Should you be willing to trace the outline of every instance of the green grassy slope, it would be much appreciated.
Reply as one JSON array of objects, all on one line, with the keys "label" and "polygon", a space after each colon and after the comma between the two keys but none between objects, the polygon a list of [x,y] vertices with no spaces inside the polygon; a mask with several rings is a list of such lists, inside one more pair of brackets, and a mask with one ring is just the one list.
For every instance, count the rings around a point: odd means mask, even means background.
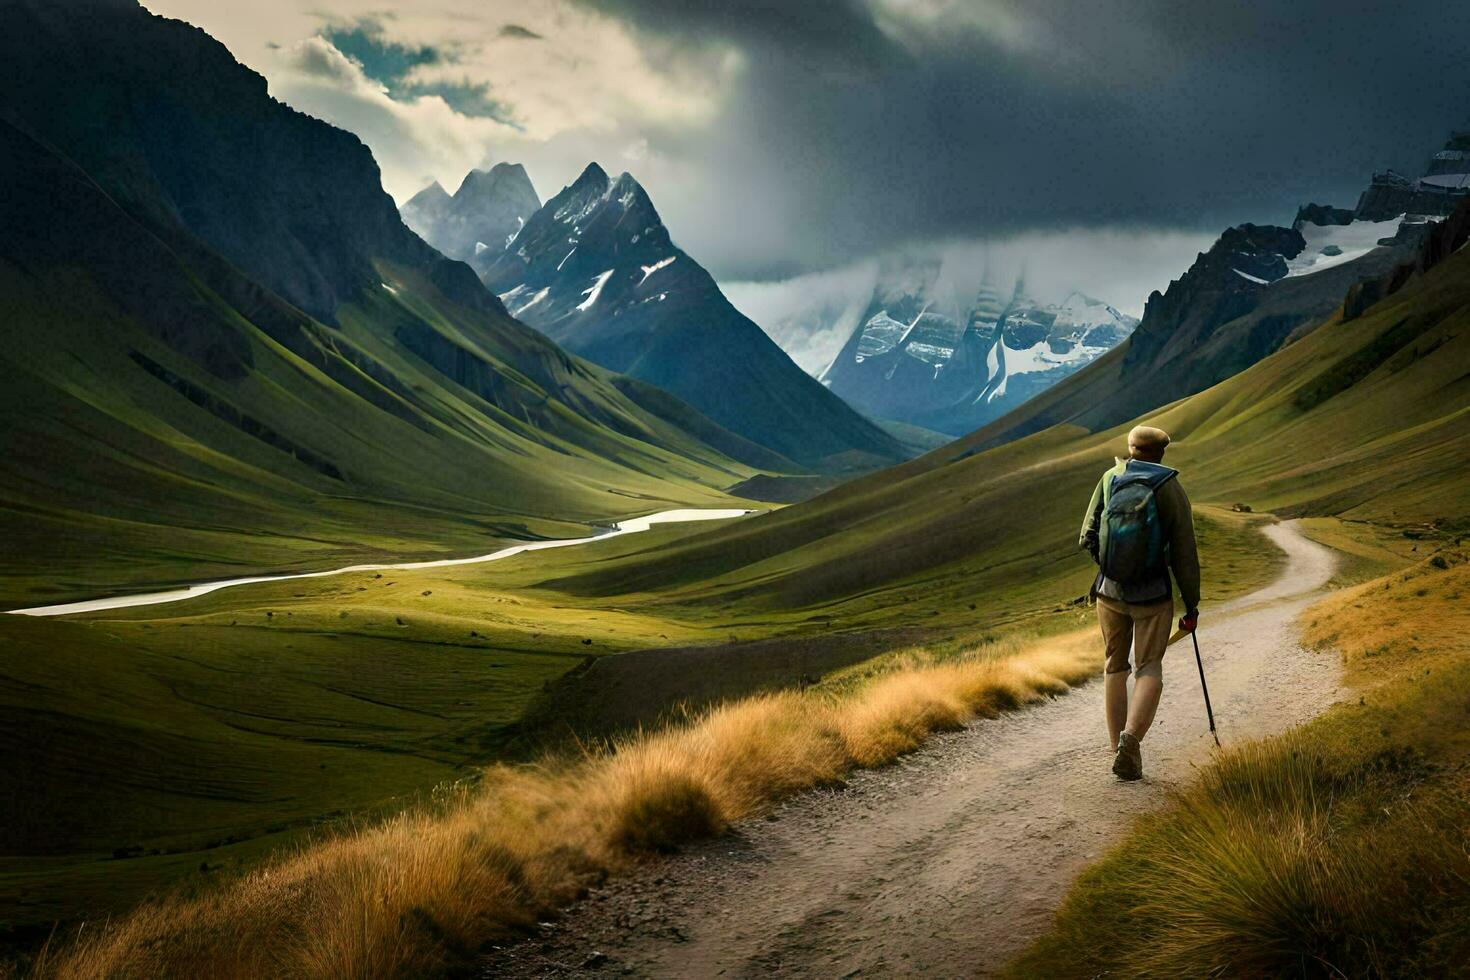
[{"label": "green grassy slope", "polygon": [[682,504],[717,505],[727,499],[721,490],[753,472],[725,453],[782,469],[784,461],[725,432],[670,396],[658,398],[566,353],[503,315],[454,303],[420,269],[379,262],[380,284],[338,309],[338,327],[322,325],[240,275],[195,241],[167,244],[127,213],[83,173],[24,133],[0,123],[0,166],[14,191],[0,207],[7,231],[0,253],[0,296],[12,327],[0,352],[0,417],[5,420],[0,472],[0,523],[9,544],[0,563],[0,606],[30,605],[130,587],[237,574],[245,570],[332,566],[354,556],[488,552],[494,538],[584,534],[586,522]]},{"label": "green grassy slope", "polygon": [[[533,747],[570,724],[595,733],[617,724],[653,721],[674,699],[698,702],[795,684],[905,644],[1005,632],[998,609],[961,605],[913,626],[847,634],[821,616],[727,617],[719,610],[669,604],[636,592],[594,601],[526,584],[546,577],[543,562],[555,562],[557,574],[636,553],[635,536],[669,547],[692,529],[673,526],[577,549],[540,552],[488,565],[354,574],[222,590],[190,601],[58,620],[0,616],[0,746],[10,761],[0,786],[0,923],[29,936],[57,919],[124,908],[149,891],[181,883],[194,888],[340,817],[378,812],[442,782],[472,775],[476,764]],[[1270,576],[1272,565],[1243,523],[1214,525],[1243,588]],[[1073,627],[1077,616],[1049,602],[1045,620],[1029,617],[1027,626],[1051,630]]]},{"label": "green grassy slope", "polygon": [[[1122,445],[1131,421],[1099,433],[1064,425],[979,453],[984,431],[902,466],[857,481],[769,517],[691,536],[668,548],[650,547],[599,567],[582,567],[545,585],[587,597],[628,591],[656,593],[666,601],[770,615],[818,608],[844,622],[874,623],[911,618],[975,596],[1033,609],[1086,586],[1088,562],[1075,551],[1075,533],[1093,482]],[[1464,518],[1467,500],[1465,469],[1470,457],[1470,255],[1461,251],[1351,322],[1335,317],[1303,338],[1220,385],[1138,418],[1168,429],[1176,440],[1168,458],[1197,503],[1244,504],[1290,516],[1319,515],[1404,525]],[[1219,596],[1207,577],[1206,597]]]}]

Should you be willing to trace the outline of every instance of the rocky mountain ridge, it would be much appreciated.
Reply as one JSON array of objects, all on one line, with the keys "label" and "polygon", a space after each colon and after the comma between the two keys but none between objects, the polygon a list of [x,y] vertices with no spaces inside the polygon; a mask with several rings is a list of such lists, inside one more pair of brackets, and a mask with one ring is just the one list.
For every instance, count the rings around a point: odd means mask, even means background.
[{"label": "rocky mountain ridge", "polygon": [[731,431],[792,459],[823,468],[861,467],[896,461],[908,455],[898,442],[807,375],[756,326],[729,303],[710,274],[676,245],[644,188],[628,173],[612,178],[595,163],[530,217],[508,245],[485,266],[482,276],[514,316],[587,359],[671,391]]}]

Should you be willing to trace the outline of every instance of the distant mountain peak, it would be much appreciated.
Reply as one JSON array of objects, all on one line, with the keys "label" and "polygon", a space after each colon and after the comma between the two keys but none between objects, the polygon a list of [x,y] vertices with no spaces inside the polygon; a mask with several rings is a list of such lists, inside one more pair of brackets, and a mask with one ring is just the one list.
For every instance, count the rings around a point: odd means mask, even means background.
[{"label": "distant mountain peak", "polygon": [[736,433],[803,462],[841,457],[850,452],[890,460],[902,454],[891,438],[848,408],[792,363],[759,328],[731,306],[707,272],[673,243],[647,192],[632,174],[623,172],[614,180],[594,162],[531,217],[509,247],[488,262],[481,276],[517,317],[585,357],[672,391]]},{"label": "distant mountain peak", "polygon": [[[993,284],[993,267],[985,261],[977,278],[958,282],[954,270],[943,271],[937,254],[899,254],[881,264],[878,279],[846,342],[820,377],[831,390],[871,415],[958,435],[980,426],[1102,356],[1130,334],[1137,321],[1076,289],[1058,303],[1041,303],[1030,295],[1024,270],[1005,291]],[[974,297],[964,306],[960,296]]]},{"label": "distant mountain peak", "polygon": [[477,272],[508,246],[541,203],[527,172],[521,164],[501,162],[488,169],[470,170],[453,196],[448,195],[437,181],[415,195],[400,210],[404,222],[427,241],[448,256],[468,262]]},{"label": "distant mountain peak", "polygon": [[574,190],[583,189],[589,186],[594,185],[605,189],[610,179],[605,170],[594,161],[589,163],[578,177],[568,188]]},{"label": "distant mountain peak", "polygon": [[456,200],[486,196],[535,197],[534,187],[522,164],[501,162],[488,169],[475,169],[468,172],[454,196]]}]

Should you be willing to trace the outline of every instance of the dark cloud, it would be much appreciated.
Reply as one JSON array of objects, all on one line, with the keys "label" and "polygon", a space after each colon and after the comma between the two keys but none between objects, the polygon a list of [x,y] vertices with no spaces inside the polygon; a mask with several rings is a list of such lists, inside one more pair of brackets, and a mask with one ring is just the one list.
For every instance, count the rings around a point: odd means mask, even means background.
[{"label": "dark cloud", "polygon": [[420,66],[441,64],[448,59],[439,48],[432,46],[411,46],[388,40],[383,25],[377,19],[367,18],[343,25],[327,25],[320,34],[339,51],[359,64],[367,76],[391,88],[402,83],[412,70]]},{"label": "dark cloud", "polygon": [[516,125],[512,112],[505,104],[491,97],[489,84],[464,80],[457,82],[431,82],[402,85],[395,97],[429,95],[441,96],[451,108],[463,115],[474,117],[491,118],[512,125]]},{"label": "dark cloud", "polygon": [[[411,81],[412,72],[417,68],[457,63],[458,57],[452,49],[430,45],[412,46],[390,40],[382,23],[373,17],[344,24],[331,24],[322,30],[321,37],[339,52],[358,64],[366,76],[384,85],[392,98],[400,101],[428,95],[441,97],[455,111],[465,116],[495,119],[516,126],[510,107],[491,97],[489,84],[463,79],[456,81]],[[341,66],[333,64],[323,52],[308,49],[296,58],[297,67],[309,74],[332,76],[340,73]]]},{"label": "dark cloud", "polygon": [[956,1],[950,14],[930,17],[942,0],[805,0],[732,0],[714,5],[669,0],[582,0],[589,6],[619,18],[659,50],[734,48],[747,63],[721,117],[708,130],[649,132],[649,148],[699,169],[710,199],[702,220],[681,231],[685,244],[729,277],[839,262],[893,242],[1086,225],[1216,228],[1243,220],[1288,221],[1298,203],[1311,199],[1351,205],[1372,172],[1389,167],[1415,173],[1448,132],[1470,121],[1470,85],[1463,41],[1470,36],[1470,5],[1314,2],[1211,4],[1150,0]]},{"label": "dark cloud", "polygon": [[519,24],[508,23],[501,27],[498,35],[503,38],[530,40],[540,40],[544,36]]}]

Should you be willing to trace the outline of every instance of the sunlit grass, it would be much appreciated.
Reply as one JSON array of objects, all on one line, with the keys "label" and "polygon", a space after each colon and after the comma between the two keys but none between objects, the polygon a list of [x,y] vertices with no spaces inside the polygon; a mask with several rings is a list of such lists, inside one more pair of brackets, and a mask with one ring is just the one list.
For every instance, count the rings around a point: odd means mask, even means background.
[{"label": "sunlit grass", "polygon": [[144,906],[112,923],[88,925],[53,942],[32,971],[37,977],[382,977],[441,973],[464,966],[488,940],[505,935],[574,897],[581,889],[647,855],[712,835],[795,792],[836,781],[855,767],[882,765],[915,748],[931,733],[1067,690],[1096,672],[1096,656],[1090,632],[1030,641],[1016,639],[937,654],[919,648],[886,657],[859,681],[757,696],[718,706],[681,725],[630,736],[581,756],[529,766],[490,768],[478,782],[446,788],[432,802],[373,825],[316,842],[203,895],[179,896]]}]

